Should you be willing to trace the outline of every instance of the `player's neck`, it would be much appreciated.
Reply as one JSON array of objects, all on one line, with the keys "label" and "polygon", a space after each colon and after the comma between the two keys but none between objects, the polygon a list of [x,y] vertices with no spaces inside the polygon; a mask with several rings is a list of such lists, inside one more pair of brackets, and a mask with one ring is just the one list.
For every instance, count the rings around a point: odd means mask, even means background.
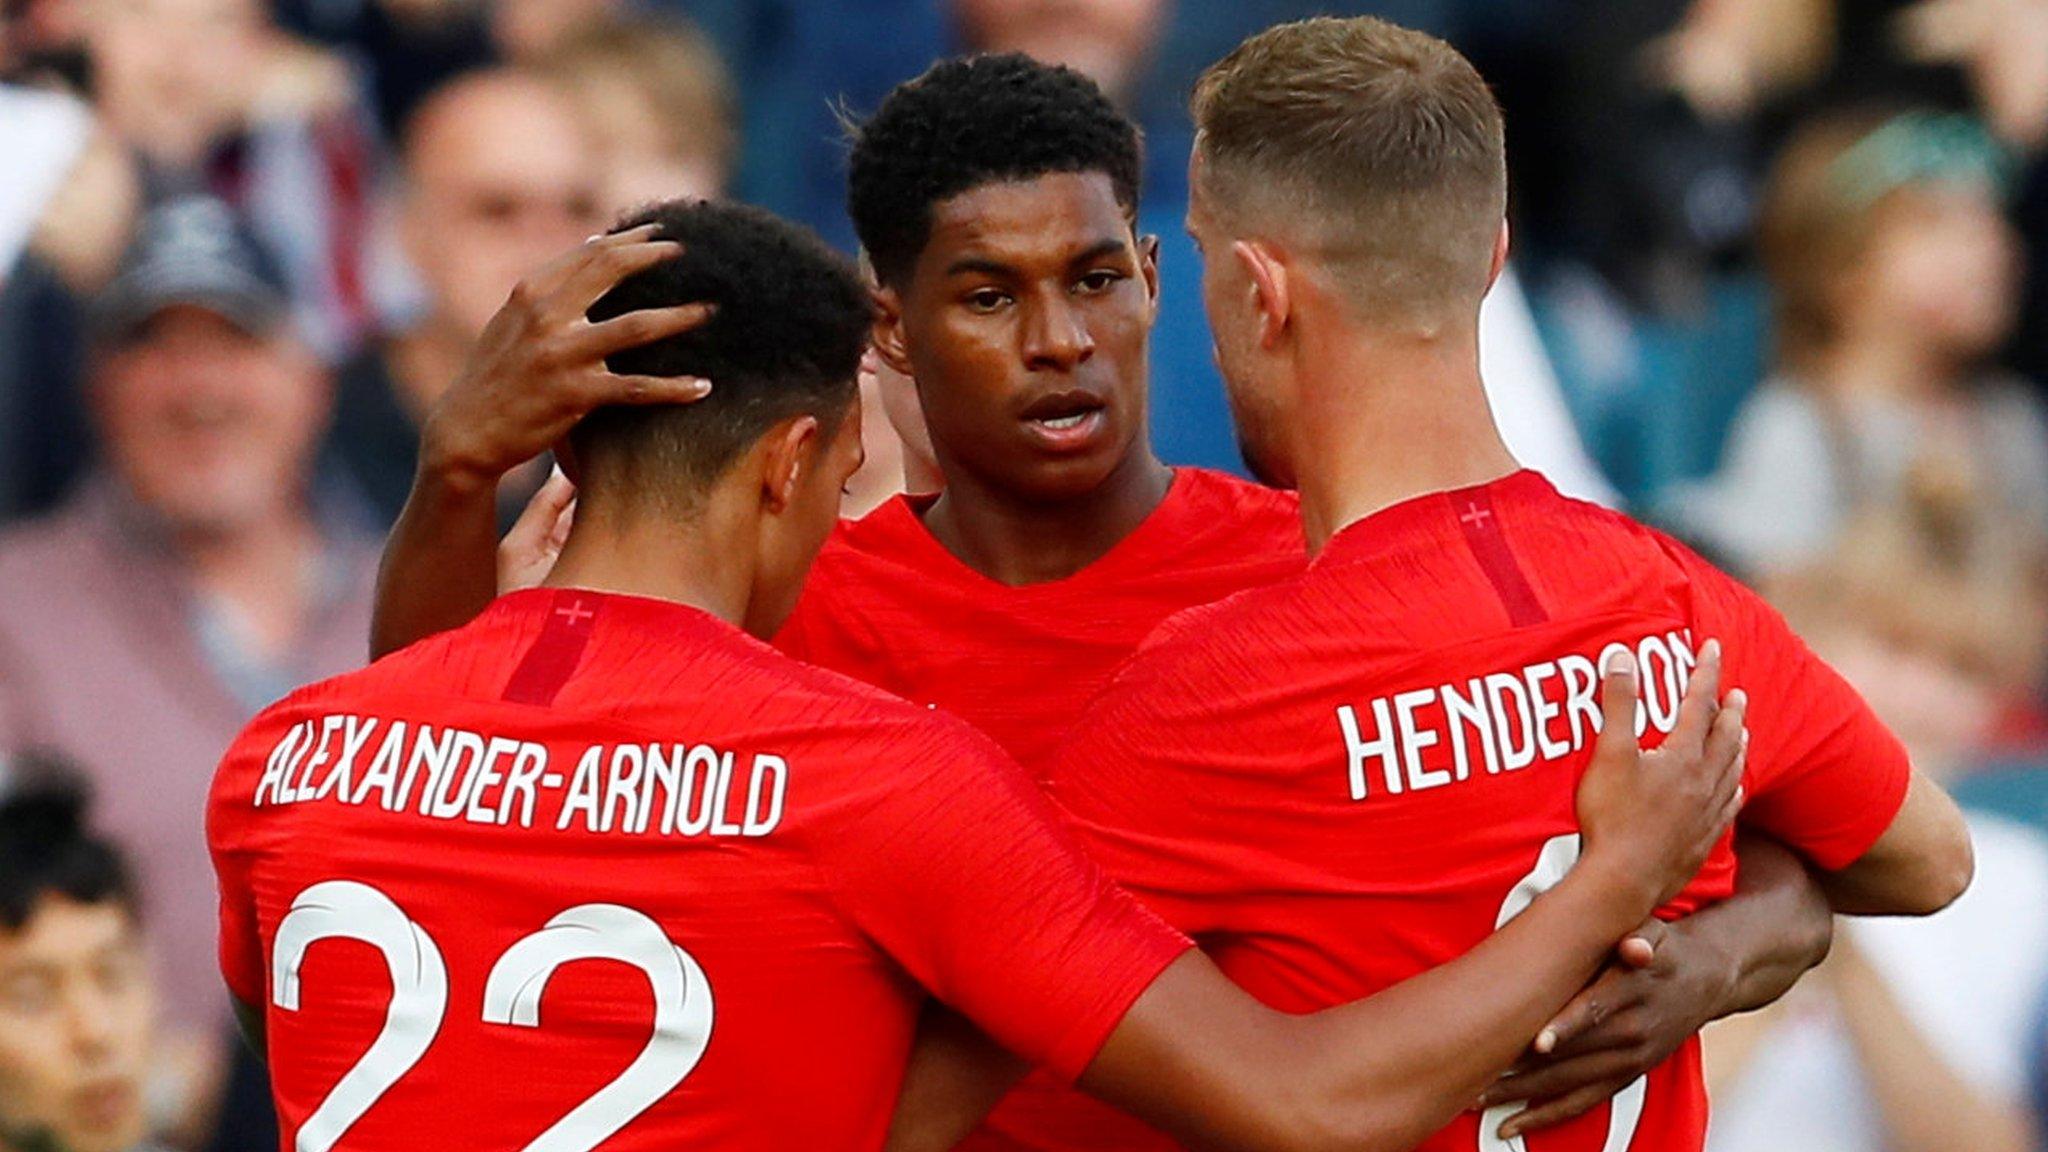
[{"label": "player's neck", "polygon": [[1501,439],[1490,409],[1479,371],[1476,332],[1464,331],[1433,336],[1389,335],[1349,331],[1301,349],[1304,379],[1345,382],[1343,387],[1306,387],[1298,421],[1297,472],[1305,528],[1312,553],[1345,527],[1390,506],[1422,495],[1488,483],[1521,468]]},{"label": "player's neck", "polygon": [[745,627],[753,589],[752,547],[733,546],[734,532],[720,530],[725,519],[714,504],[685,522],[662,514],[621,514],[609,509],[589,507],[587,498],[579,507],[575,523],[545,584],[671,601],[695,607],[739,627]]},{"label": "player's neck", "polygon": [[1098,487],[1080,498],[1051,503],[1020,500],[992,489],[969,476],[947,485],[923,518],[934,538],[963,563],[991,580],[1015,587],[1069,578],[1100,559],[1132,533],[1164,500],[1172,484],[1172,472],[1142,443]]}]

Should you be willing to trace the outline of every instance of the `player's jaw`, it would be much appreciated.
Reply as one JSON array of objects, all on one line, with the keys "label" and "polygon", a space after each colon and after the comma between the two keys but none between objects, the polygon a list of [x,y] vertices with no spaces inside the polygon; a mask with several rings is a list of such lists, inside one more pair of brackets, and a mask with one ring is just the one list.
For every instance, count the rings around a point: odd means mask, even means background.
[{"label": "player's jaw", "polygon": [[777,634],[794,610],[810,568],[837,521],[841,491],[863,462],[860,401],[856,396],[841,415],[824,428],[789,467],[787,479],[776,475],[773,486],[787,495],[771,510],[769,530],[764,533],[755,570],[755,582],[741,626],[763,640]]},{"label": "player's jaw", "polygon": [[1241,457],[1250,473],[1269,486],[1291,489],[1297,486],[1287,433],[1293,420],[1272,380],[1265,379],[1271,360],[1259,352],[1261,317],[1250,302],[1259,297],[1234,243],[1237,238],[1223,227],[1210,210],[1203,190],[1200,151],[1190,162],[1191,199],[1186,225],[1203,261],[1202,289],[1204,310],[1212,335],[1214,356],[1223,380]]}]

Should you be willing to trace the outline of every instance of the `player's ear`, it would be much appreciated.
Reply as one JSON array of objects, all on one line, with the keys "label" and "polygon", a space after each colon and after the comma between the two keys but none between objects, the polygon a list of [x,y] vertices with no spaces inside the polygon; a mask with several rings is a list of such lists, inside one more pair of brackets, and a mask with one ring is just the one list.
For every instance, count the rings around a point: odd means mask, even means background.
[{"label": "player's ear", "polygon": [[825,439],[816,416],[804,414],[785,419],[767,433],[756,451],[760,454],[763,503],[770,512],[780,513],[796,502],[803,481],[809,470],[821,466],[818,455]]},{"label": "player's ear", "polygon": [[878,286],[871,290],[875,316],[871,330],[871,343],[886,364],[895,371],[906,376],[912,375],[903,332],[903,315],[901,297],[895,288]]},{"label": "player's ear", "polygon": [[1232,257],[1240,262],[1247,274],[1249,303],[1259,318],[1259,339],[1262,347],[1271,348],[1278,343],[1287,326],[1291,311],[1291,291],[1287,265],[1261,241],[1235,241],[1232,246]]},{"label": "player's ear", "polygon": [[1498,281],[1505,269],[1511,246],[1511,230],[1508,222],[1504,218],[1495,243],[1488,283],[1489,292]]},{"label": "player's ear", "polygon": [[1161,249],[1159,238],[1155,235],[1146,235],[1139,238],[1140,273],[1144,281],[1151,310],[1156,314],[1160,291],[1159,265]]}]

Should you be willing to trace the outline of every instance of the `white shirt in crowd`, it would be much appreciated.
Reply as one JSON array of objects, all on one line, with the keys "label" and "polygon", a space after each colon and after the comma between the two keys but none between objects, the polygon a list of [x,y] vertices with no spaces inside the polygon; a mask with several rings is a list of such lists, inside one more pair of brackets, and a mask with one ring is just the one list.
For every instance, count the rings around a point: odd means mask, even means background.
[{"label": "white shirt in crowd", "polygon": [[45,207],[87,145],[93,122],[85,104],[67,95],[0,84],[0,157],[6,158],[0,169],[0,282],[4,282],[41,221]]},{"label": "white shirt in crowd", "polygon": [[[1970,817],[1978,870],[1971,889],[1949,909],[1926,919],[1860,919],[1841,922],[1871,966],[1885,979],[1902,1010],[1954,1073],[1981,1092],[2012,1101],[2025,1101],[2033,1061],[2041,1050],[2044,997],[2048,992],[2048,839],[2024,826],[1993,818]],[[1707,1152],[1885,1152],[1887,1140],[1849,1038],[1824,997],[1802,997],[1797,988],[1784,1008],[1789,1015],[1761,1039],[1734,1083],[1714,1098]]]}]

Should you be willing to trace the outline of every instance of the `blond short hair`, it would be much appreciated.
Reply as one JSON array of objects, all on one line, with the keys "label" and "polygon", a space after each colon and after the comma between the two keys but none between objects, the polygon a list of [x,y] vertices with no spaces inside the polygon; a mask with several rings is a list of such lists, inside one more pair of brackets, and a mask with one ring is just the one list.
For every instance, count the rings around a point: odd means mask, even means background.
[{"label": "blond short hair", "polygon": [[721,171],[730,172],[739,159],[738,102],[730,71],[707,36],[684,19],[658,16],[628,16],[601,21],[572,35],[543,61],[544,70],[571,85],[590,80],[623,80],[643,93],[658,118],[668,151],[677,155],[705,157],[715,162]]},{"label": "blond short hair", "polygon": [[1431,313],[1476,307],[1488,287],[1496,238],[1507,208],[1504,124],[1497,101],[1471,63],[1443,40],[1377,19],[1326,17],[1276,26],[1246,41],[1202,75],[1192,99],[1202,195],[1224,226],[1242,234],[1268,232],[1313,250],[1336,272],[1358,305],[1368,310]]}]

